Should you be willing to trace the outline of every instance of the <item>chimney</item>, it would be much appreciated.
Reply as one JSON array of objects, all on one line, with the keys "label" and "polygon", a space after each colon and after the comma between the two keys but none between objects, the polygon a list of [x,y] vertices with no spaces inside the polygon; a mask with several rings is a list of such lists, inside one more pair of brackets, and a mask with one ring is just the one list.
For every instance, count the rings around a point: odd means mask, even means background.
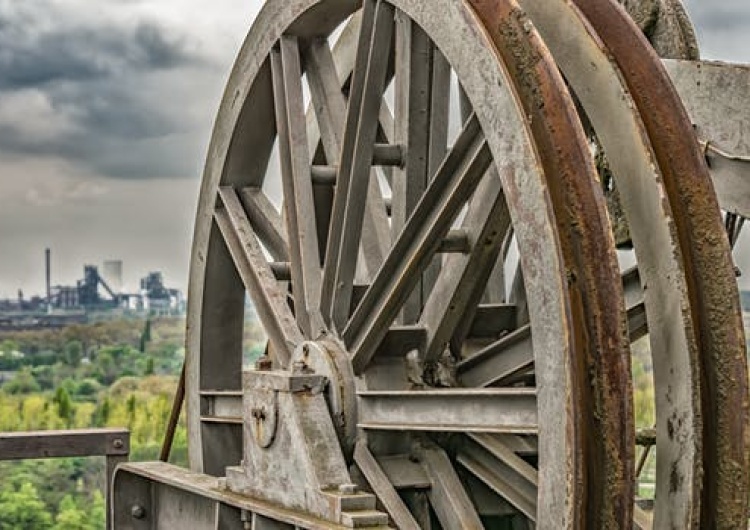
[{"label": "chimney", "polygon": [[48,311],[51,310],[51,252],[49,248],[46,248],[45,251],[46,275],[46,298]]}]

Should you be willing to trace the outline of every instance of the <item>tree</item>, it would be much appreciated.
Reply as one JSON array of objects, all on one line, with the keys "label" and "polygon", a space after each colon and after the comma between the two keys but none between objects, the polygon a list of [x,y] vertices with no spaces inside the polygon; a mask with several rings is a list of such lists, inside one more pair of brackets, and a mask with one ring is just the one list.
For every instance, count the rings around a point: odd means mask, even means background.
[{"label": "tree", "polygon": [[144,375],[146,376],[153,375],[155,372],[154,361],[153,357],[149,357],[147,360],[146,367],[144,371]]},{"label": "tree", "polygon": [[102,388],[99,382],[94,379],[90,378],[86,378],[77,385],[75,389],[75,395],[80,396],[86,397],[95,396],[97,392]]},{"label": "tree", "polygon": [[100,382],[105,385],[110,385],[114,382],[118,375],[118,369],[112,354],[108,351],[100,350],[96,359],[96,363],[99,374]]},{"label": "tree", "polygon": [[137,404],[135,394],[131,394],[128,398],[126,404],[127,413],[128,421],[127,425],[129,429],[132,429],[135,421],[136,411],[136,406]]},{"label": "tree", "polygon": [[0,352],[4,353],[5,355],[10,356],[11,354],[20,350],[20,346],[18,342],[10,339],[5,339],[0,344]]},{"label": "tree", "polygon": [[53,366],[49,365],[39,366],[32,369],[32,374],[42,390],[51,390],[54,388],[55,374],[56,376]]},{"label": "tree", "polygon": [[152,340],[151,333],[151,319],[147,318],[145,322],[144,328],[140,338],[140,351],[145,353],[147,344]]},{"label": "tree", "polygon": [[64,421],[67,427],[69,427],[73,418],[73,406],[72,401],[68,392],[64,386],[60,386],[57,390],[53,399],[53,400],[57,406],[58,417]]},{"label": "tree", "polygon": [[43,530],[52,528],[52,518],[39,496],[35,487],[31,483],[25,482],[17,490],[11,487],[0,492],[0,527],[4,530],[26,530],[30,529]]},{"label": "tree", "polygon": [[32,373],[30,368],[26,367],[16,373],[16,375],[9,381],[3,385],[3,389],[10,394],[23,394],[39,392],[40,391],[40,387]]},{"label": "tree", "polygon": [[65,346],[64,353],[64,357],[65,363],[72,367],[78,367],[81,361],[83,354],[83,347],[81,342],[77,340],[73,340],[68,342]]},{"label": "tree", "polygon": [[59,504],[58,513],[55,519],[55,530],[92,530],[97,527],[93,525],[87,513],[78,506],[72,496],[66,495]]},{"label": "tree", "polygon": [[98,490],[93,493],[93,502],[91,506],[89,519],[89,523],[92,529],[100,529],[105,527],[106,523],[106,503],[103,494]]},{"label": "tree", "polygon": [[107,395],[95,412],[94,417],[95,426],[100,427],[106,426],[109,420],[111,412],[111,405],[110,400]]}]

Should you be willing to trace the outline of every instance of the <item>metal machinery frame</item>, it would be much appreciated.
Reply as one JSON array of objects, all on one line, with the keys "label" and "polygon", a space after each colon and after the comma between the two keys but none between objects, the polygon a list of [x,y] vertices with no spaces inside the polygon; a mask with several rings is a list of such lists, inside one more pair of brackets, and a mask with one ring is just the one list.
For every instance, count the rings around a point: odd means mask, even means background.
[{"label": "metal machinery frame", "polygon": [[[748,405],[745,343],[730,243],[719,211],[749,216],[750,68],[743,66],[693,61],[662,61],[619,3],[608,0],[269,0],[256,20],[239,55],[218,114],[204,174],[192,255],[185,385],[191,470],[160,463],[128,463],[116,470],[112,511],[115,528],[445,528],[613,529],[618,528],[741,528],[748,514]],[[636,455],[630,365],[630,343],[648,337],[656,386],[656,501],[652,512],[635,504]],[[634,250],[618,257],[597,154],[606,155]],[[248,293],[268,337],[267,354],[251,367],[243,366],[243,327]],[[691,31],[677,0],[660,0],[667,26],[687,40]]]}]

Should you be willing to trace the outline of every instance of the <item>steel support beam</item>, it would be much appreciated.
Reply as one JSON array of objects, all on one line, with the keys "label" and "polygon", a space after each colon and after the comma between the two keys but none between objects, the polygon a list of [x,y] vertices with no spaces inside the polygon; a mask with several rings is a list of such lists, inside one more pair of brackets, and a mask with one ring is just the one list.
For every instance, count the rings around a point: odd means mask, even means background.
[{"label": "steel support beam", "polygon": [[371,430],[463,432],[532,434],[537,432],[537,412],[536,393],[534,389],[463,389],[458,390],[388,391],[368,391],[358,393],[359,403],[359,427]]},{"label": "steel support beam", "polygon": [[[302,528],[310,530],[341,530],[353,527],[326,521],[247,496],[238,495],[227,490],[224,479],[190,471],[170,464],[159,462],[125,464],[119,467],[115,476],[115,495],[112,510],[116,527],[136,530],[162,528],[189,528],[193,530],[217,530],[240,528],[237,524],[244,521],[251,522],[257,530],[272,528]],[[375,525],[370,528],[386,528]]]}]

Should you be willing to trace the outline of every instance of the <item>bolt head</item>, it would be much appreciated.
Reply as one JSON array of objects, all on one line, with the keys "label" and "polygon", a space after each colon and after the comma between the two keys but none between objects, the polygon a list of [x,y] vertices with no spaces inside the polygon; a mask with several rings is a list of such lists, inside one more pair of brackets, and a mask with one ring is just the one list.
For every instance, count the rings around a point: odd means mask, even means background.
[{"label": "bolt head", "polygon": [[269,356],[264,355],[255,362],[255,371],[269,371],[273,369],[273,365],[272,361]]},{"label": "bolt head", "polygon": [[121,449],[124,447],[124,443],[122,439],[116,438],[118,439],[114,439],[113,443],[113,447],[117,449]]},{"label": "bolt head", "polygon": [[140,505],[136,504],[131,507],[131,514],[133,518],[140,520],[144,519],[146,515],[146,511],[144,507]]}]

